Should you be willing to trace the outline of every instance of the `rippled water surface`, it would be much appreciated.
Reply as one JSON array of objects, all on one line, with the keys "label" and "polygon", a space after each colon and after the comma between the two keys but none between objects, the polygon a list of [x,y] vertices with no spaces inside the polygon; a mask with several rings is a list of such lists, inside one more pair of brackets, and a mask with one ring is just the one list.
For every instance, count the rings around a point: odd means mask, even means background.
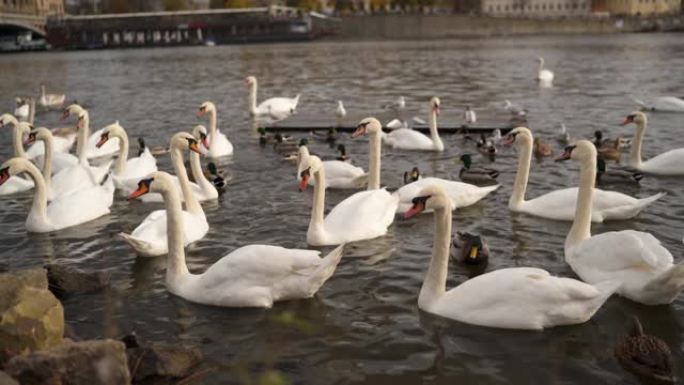
[{"label": "rippled water surface", "polygon": [[[575,137],[588,136],[597,128],[611,136],[632,134],[633,128],[617,126],[634,106],[627,95],[684,95],[684,40],[680,34],[573,37],[523,37],[490,40],[297,44],[32,54],[0,56],[0,110],[10,111],[14,95],[36,91],[42,80],[89,107],[93,129],[118,120],[133,137],[143,135],[150,144],[165,145],[170,134],[196,125],[195,109],[206,99],[217,102],[220,127],[236,145],[236,156],[222,166],[233,178],[220,201],[204,205],[211,227],[207,237],[190,248],[187,259],[191,270],[199,273],[230,250],[253,242],[304,248],[312,194],[298,192],[292,163],[284,162],[270,147],[260,148],[247,120],[244,75],[255,74],[260,80],[260,98],[302,93],[299,114],[332,122],[336,99],[344,100],[349,113],[357,117],[378,113],[376,107],[403,94],[412,110],[426,116],[429,96],[441,96],[444,124],[456,123],[465,103],[471,103],[485,116],[506,98],[528,107],[530,128],[553,143],[557,125],[564,121]],[[624,330],[629,314],[639,314],[646,329],[666,340],[674,351],[678,376],[684,376],[684,298],[669,306],[645,307],[613,296],[589,323],[539,332],[522,332],[480,328],[441,319],[417,310],[417,295],[430,258],[432,219],[428,214],[411,221],[397,220],[386,238],[349,245],[337,271],[313,299],[278,304],[271,310],[224,309],[195,305],[167,293],[163,283],[165,259],[138,259],[115,235],[133,229],[153,207],[117,199],[110,215],[80,227],[47,235],[26,234],[23,224],[32,195],[0,199],[0,261],[14,269],[58,261],[85,269],[111,271],[114,286],[105,293],[72,297],[65,301],[66,319],[76,335],[86,338],[112,336],[134,331],[146,339],[199,346],[205,355],[210,373],[195,379],[196,383],[228,384],[245,383],[245,376],[276,368],[294,384],[413,384],[422,383],[521,384],[632,383],[612,357],[612,345]],[[485,234],[492,250],[488,270],[514,266],[536,266],[562,276],[575,276],[563,260],[563,240],[571,224],[511,214],[507,207],[516,168],[516,151],[505,147],[491,166],[501,171],[501,188],[478,204],[455,212],[454,228]],[[633,220],[594,225],[594,233],[632,228],[654,233],[680,262],[683,255],[684,178],[645,178],[640,186],[612,186],[626,193],[643,197],[664,190],[668,195]],[[476,150],[457,136],[445,136],[447,151],[439,155],[384,150],[382,183],[398,187],[402,172],[417,164],[424,174],[456,179],[460,167],[452,157]],[[651,114],[645,145],[645,158],[684,145],[684,114]],[[577,165],[533,160],[528,197],[578,183]],[[535,55],[542,55],[557,75],[554,88],[540,90],[533,80]],[[353,140],[345,135],[342,139],[357,164],[367,167],[367,139]],[[467,279],[469,272],[452,262],[448,285],[456,285]],[[11,132],[5,128],[0,134],[2,160],[11,153]],[[37,124],[59,126],[57,113],[38,114]],[[331,190],[326,197],[329,209],[350,193]],[[312,152],[332,153],[323,143],[313,142]],[[169,158],[160,158],[160,167],[170,171]],[[475,156],[475,163],[488,164],[488,160]],[[293,315],[295,322],[282,321]]]}]

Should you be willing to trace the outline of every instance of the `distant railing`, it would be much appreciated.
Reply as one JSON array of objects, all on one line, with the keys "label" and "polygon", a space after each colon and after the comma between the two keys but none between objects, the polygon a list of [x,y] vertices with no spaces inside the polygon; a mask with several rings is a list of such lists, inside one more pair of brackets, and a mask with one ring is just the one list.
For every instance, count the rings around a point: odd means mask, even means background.
[{"label": "distant railing", "polygon": [[200,10],[167,11],[153,12],[124,13],[110,14],[74,15],[54,16],[58,19],[85,20],[136,18],[171,16],[179,16],[232,14],[259,13],[267,13],[271,15],[297,15],[299,11],[297,8],[275,5],[265,7],[235,8]]}]

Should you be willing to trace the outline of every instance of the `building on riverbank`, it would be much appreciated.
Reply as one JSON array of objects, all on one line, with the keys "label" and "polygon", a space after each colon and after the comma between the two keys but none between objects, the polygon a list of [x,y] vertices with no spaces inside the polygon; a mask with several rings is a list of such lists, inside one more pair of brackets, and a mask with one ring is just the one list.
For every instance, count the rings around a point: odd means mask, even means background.
[{"label": "building on riverbank", "polygon": [[641,16],[660,15],[677,14],[681,13],[682,8],[682,4],[681,0],[596,0],[595,9],[607,12],[612,15],[633,16]]},{"label": "building on riverbank", "polygon": [[52,15],[64,15],[64,0],[14,0],[10,1],[6,0],[2,0],[0,3],[0,13],[18,14],[31,15],[41,17]]},{"label": "building on riverbank", "polygon": [[481,0],[481,5],[480,10],[482,14],[493,16],[520,17],[569,17],[586,16],[590,14],[591,10],[591,0]]}]

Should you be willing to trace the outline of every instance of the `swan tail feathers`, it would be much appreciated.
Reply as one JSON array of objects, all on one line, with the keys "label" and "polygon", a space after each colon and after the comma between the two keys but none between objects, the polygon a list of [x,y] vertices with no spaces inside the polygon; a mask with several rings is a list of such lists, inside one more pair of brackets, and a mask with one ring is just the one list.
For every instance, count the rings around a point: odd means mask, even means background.
[{"label": "swan tail feathers", "polygon": [[684,262],[671,267],[656,278],[647,284],[644,288],[645,291],[651,291],[658,294],[658,298],[655,298],[654,304],[664,304],[671,303],[684,289]]},{"label": "swan tail feathers", "polygon": [[366,186],[368,182],[369,174],[370,173],[365,173],[363,174],[358,176],[352,179],[351,182],[353,186],[361,188]]},{"label": "swan tail feathers", "polygon": [[333,274],[343,255],[344,244],[341,244],[322,259],[321,262],[312,273],[309,279],[309,293],[312,297],[318,290]]},{"label": "swan tail feathers", "polygon": [[640,106],[644,108],[648,108],[647,104],[643,101],[635,97],[631,97],[632,100]]},{"label": "swan tail feathers", "polygon": [[127,233],[120,232],[118,235],[121,238],[130,246],[136,251],[138,255],[142,256],[151,257],[161,255],[161,254],[154,253],[151,249],[151,245],[147,242],[138,239]]},{"label": "swan tail feathers", "polygon": [[297,94],[294,98],[292,108],[292,112],[293,114],[296,110],[301,94]]},{"label": "swan tail feathers", "polygon": [[497,185],[482,187],[480,189],[483,197],[498,189],[501,185],[499,184],[495,184]]},{"label": "swan tail feathers", "polygon": [[597,290],[600,293],[590,301],[590,305],[589,309],[588,316],[584,321],[588,321],[603,305],[608,299],[610,297],[617,292],[622,285],[622,281],[618,280],[608,280],[606,281],[599,282],[593,285]]},{"label": "swan tail feathers", "polygon": [[640,199],[639,200],[638,206],[642,209],[654,202],[667,195],[667,193],[663,192],[656,194],[646,198]]}]

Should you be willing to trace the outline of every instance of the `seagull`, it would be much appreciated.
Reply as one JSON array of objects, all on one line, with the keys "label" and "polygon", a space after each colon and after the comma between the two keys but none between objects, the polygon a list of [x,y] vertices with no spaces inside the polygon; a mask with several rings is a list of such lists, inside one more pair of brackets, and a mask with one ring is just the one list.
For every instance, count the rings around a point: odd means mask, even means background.
[{"label": "seagull", "polygon": [[405,99],[403,96],[399,96],[397,100],[394,102],[384,105],[383,108],[392,110],[396,112],[400,111],[404,109],[405,109],[406,102],[405,104]]},{"label": "seagull", "polygon": [[512,115],[517,116],[524,116],[527,114],[527,110],[523,108],[519,105],[511,103],[509,100],[505,100],[505,103],[504,108],[512,114]]},{"label": "seagull", "polygon": [[342,101],[338,99],[338,104],[335,113],[337,119],[337,123],[338,127],[342,125],[342,120],[346,117],[347,113]]},{"label": "seagull", "polygon": [[465,110],[464,113],[464,117],[465,123],[469,125],[477,122],[477,117],[475,112],[471,107],[470,105],[467,105]]}]

